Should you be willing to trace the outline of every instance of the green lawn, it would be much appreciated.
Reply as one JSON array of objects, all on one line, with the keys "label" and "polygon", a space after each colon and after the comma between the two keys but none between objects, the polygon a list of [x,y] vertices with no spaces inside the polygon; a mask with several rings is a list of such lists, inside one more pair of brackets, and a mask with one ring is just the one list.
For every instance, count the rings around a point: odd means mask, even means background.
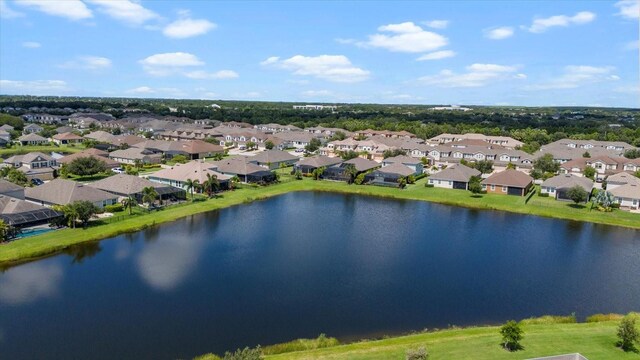
[{"label": "green lawn", "polygon": [[617,322],[609,322],[567,324],[523,325],[525,333],[523,341],[524,350],[511,353],[504,350],[499,346],[500,341],[499,328],[494,326],[447,330],[385,339],[376,341],[367,341],[332,347],[267,356],[266,359],[280,360],[309,359],[340,359],[361,360],[404,359],[406,350],[424,346],[430,354],[429,360],[448,359],[522,359],[578,352],[590,359],[640,359],[639,354],[625,353],[615,347]]},{"label": "green lawn", "polygon": [[603,213],[596,210],[591,211],[589,206],[575,209],[571,204],[537,196],[532,197],[527,205],[524,198],[512,196],[492,194],[474,197],[468,191],[433,188],[425,188],[425,178],[404,189],[360,185],[348,185],[344,182],[322,181],[315,181],[308,178],[299,181],[286,174],[288,169],[281,169],[281,183],[264,187],[244,186],[234,191],[227,191],[218,198],[180,205],[148,214],[134,216],[122,221],[92,226],[87,229],[65,229],[0,245],[0,264],[27,260],[31,258],[47,255],[61,250],[72,244],[108,238],[122,233],[136,231],[149,226],[178,219],[190,215],[253,201],[294,191],[320,191],[349,193],[403,199],[421,200],[480,209],[498,210],[580,221],[592,222],[640,229],[640,215],[617,210],[610,213]]},{"label": "green lawn", "polygon": [[74,147],[64,145],[60,146],[47,145],[45,146],[19,146],[15,145],[11,148],[4,148],[0,149],[0,156],[5,158],[10,156],[24,154],[31,152],[42,152],[46,154],[52,152],[73,153],[81,151],[85,149],[82,145],[77,145]]}]

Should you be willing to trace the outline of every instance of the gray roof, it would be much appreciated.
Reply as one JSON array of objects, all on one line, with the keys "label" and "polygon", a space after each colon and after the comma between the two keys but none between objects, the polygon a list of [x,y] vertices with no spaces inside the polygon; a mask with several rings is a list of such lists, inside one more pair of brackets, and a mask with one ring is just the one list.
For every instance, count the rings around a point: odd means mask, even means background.
[{"label": "gray roof", "polygon": [[213,163],[209,163],[198,160],[194,160],[184,164],[176,164],[171,167],[163,169],[148,176],[151,179],[162,179],[185,182],[187,179],[198,180],[201,184],[208,179],[206,174],[215,175],[219,181],[224,181],[229,180],[232,176],[225,175],[214,170],[215,166]]},{"label": "gray roof", "polygon": [[159,158],[163,157],[159,154],[154,154],[148,150],[141,148],[132,147],[126,149],[113,151],[109,155],[110,158],[115,159],[113,158],[131,159],[135,160],[136,159],[140,160],[147,156]]},{"label": "gray roof", "polygon": [[589,192],[593,189],[593,181],[588,178],[575,175],[571,174],[560,174],[544,181],[540,186],[560,189],[563,188],[571,188],[576,186],[580,186],[585,190]]},{"label": "gray roof", "polygon": [[525,173],[512,169],[508,169],[501,172],[495,173],[490,176],[486,179],[480,183],[487,185],[492,185],[507,186],[524,188],[533,182],[533,178]]},{"label": "gray roof", "polygon": [[57,178],[42,185],[25,189],[25,199],[52,204],[65,205],[77,201],[85,200],[92,202],[102,201],[116,198],[116,196],[107,192],[69,180]]},{"label": "gray roof", "polygon": [[351,159],[344,162],[343,165],[346,164],[353,164],[358,172],[366,171],[369,170],[374,169],[381,166],[381,164],[377,162],[370,160],[358,157]]},{"label": "gray roof", "polygon": [[175,188],[167,185],[163,185],[137,176],[125,174],[117,174],[89,184],[87,186],[106,191],[114,194],[130,196],[142,193],[143,189],[146,187],[153,187],[160,195],[178,192]]},{"label": "gray roof", "polygon": [[8,192],[11,192],[23,190],[25,189],[23,187],[8,181],[4,179],[0,179],[0,194],[4,194]]},{"label": "gray roof", "polygon": [[317,155],[309,157],[300,159],[296,164],[296,166],[307,166],[317,168],[321,167],[325,167],[341,163],[343,159],[336,157],[329,157],[322,155]]},{"label": "gray roof", "polygon": [[248,159],[249,162],[270,163],[276,163],[296,160],[300,158],[296,156],[284,151],[276,150],[266,150],[253,156]]},{"label": "gray roof", "polygon": [[212,162],[213,169],[226,174],[245,175],[253,174],[267,171],[266,169],[255,164],[248,162],[246,157],[242,156],[238,156],[225,159],[218,161]]},{"label": "gray roof", "polygon": [[615,188],[609,191],[613,196],[621,198],[625,198],[640,199],[640,185],[634,184],[626,184]]},{"label": "gray roof", "polygon": [[398,155],[400,156],[391,157],[383,160],[383,162],[388,163],[396,163],[407,164],[416,165],[421,163],[421,159],[412,157],[410,156],[402,155]]},{"label": "gray roof", "polygon": [[638,178],[631,174],[626,172],[621,172],[616,174],[608,176],[606,180],[608,182],[606,183],[619,184],[628,184],[628,183],[640,185],[640,178]]},{"label": "gray roof", "polygon": [[28,133],[30,134],[23,135],[18,138],[19,141],[48,141],[47,139],[41,136],[34,133]]},{"label": "gray roof", "polygon": [[42,221],[47,221],[58,216],[63,215],[52,209],[22,200],[7,196],[0,195],[0,218],[6,223],[13,226],[17,226],[30,223]]},{"label": "gray roof", "polygon": [[449,181],[464,182],[468,182],[472,176],[480,176],[481,172],[477,170],[461,164],[455,164],[435,174],[430,176],[430,179],[439,180]]},{"label": "gray roof", "polygon": [[403,164],[398,162],[399,163],[394,163],[377,170],[375,171],[378,172],[390,174],[395,174],[403,176],[407,176],[415,174],[414,170]]}]

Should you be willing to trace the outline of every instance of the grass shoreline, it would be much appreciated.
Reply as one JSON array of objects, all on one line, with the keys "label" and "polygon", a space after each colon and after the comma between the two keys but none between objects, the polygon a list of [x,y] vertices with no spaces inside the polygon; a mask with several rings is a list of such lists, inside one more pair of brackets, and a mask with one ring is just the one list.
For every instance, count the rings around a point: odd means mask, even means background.
[{"label": "grass shoreline", "polygon": [[587,207],[579,209],[571,208],[570,204],[534,195],[527,205],[524,198],[504,195],[484,195],[480,197],[473,197],[468,191],[433,188],[425,188],[425,178],[404,189],[357,185],[351,185],[341,182],[288,179],[278,184],[254,188],[248,186],[232,191],[225,192],[218,198],[184,204],[147,214],[135,216],[118,222],[92,226],[86,229],[65,229],[19,240],[0,245],[0,265],[9,266],[37,259],[57,253],[72,245],[101,240],[146,229],[147,227],[181,219],[188,216],[229,207],[298,191],[312,191],[362,195],[396,199],[424,201],[481,210],[503,211],[521,214],[623,227],[640,230],[640,215],[627,213],[619,210],[609,213],[590,211]]}]

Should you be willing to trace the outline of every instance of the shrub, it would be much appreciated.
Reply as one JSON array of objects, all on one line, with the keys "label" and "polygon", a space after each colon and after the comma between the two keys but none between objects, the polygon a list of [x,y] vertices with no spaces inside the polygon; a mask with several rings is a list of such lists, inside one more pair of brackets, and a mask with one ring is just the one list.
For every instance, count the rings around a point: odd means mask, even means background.
[{"label": "shrub", "polygon": [[234,352],[226,352],[223,358],[225,360],[261,360],[262,358],[261,350],[260,346],[253,349],[246,347],[243,349],[238,349]]},{"label": "shrub", "polygon": [[567,316],[559,316],[547,315],[539,317],[526,319],[522,320],[521,324],[525,325],[540,324],[557,324],[576,323],[577,321],[575,314],[572,314]]},{"label": "shrub", "polygon": [[503,348],[509,351],[517,351],[523,348],[520,342],[523,338],[523,331],[518,323],[513,320],[511,320],[501,327],[500,332],[502,336],[502,343]]},{"label": "shrub", "polygon": [[421,348],[413,349],[407,349],[405,359],[408,360],[424,360],[428,359],[429,355],[425,347],[419,347]]},{"label": "shrub", "polygon": [[107,212],[112,212],[110,213],[116,212],[120,212],[124,210],[124,206],[121,204],[116,204],[112,205],[108,205],[104,207],[104,210]]},{"label": "shrub", "polygon": [[262,349],[262,353],[265,355],[272,355],[285,353],[299,351],[310,350],[336,346],[341,344],[336,338],[328,337],[324,334],[320,334],[316,339],[298,339],[284,343],[267,346]]},{"label": "shrub", "polygon": [[543,193],[541,192],[537,194],[539,195],[537,196],[542,197],[549,197],[549,193]]},{"label": "shrub", "polygon": [[194,360],[222,360],[222,358],[212,353],[207,353],[209,354],[204,354],[196,357],[192,359]]},{"label": "shrub", "polygon": [[599,322],[612,321],[618,321],[622,319],[623,315],[612,313],[608,313],[610,314],[595,314],[590,316],[586,318],[586,322],[589,323]]},{"label": "shrub", "polygon": [[433,184],[425,183],[425,187],[429,188],[433,188],[435,186]]},{"label": "shrub", "polygon": [[636,318],[630,314],[622,319],[620,323],[617,331],[617,335],[620,340],[616,343],[624,352],[631,351],[638,351],[635,347],[635,343],[640,343],[640,331],[636,327]]}]

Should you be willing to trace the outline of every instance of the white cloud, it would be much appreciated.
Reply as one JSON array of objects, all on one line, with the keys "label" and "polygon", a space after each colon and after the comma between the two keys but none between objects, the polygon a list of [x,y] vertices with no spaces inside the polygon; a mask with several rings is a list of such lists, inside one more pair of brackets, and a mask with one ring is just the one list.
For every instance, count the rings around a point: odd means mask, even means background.
[{"label": "white cloud", "polygon": [[0,18],[7,19],[9,19],[23,17],[24,15],[23,13],[16,11],[10,8],[7,4],[5,0],[0,0]]},{"label": "white cloud", "polygon": [[628,50],[636,50],[640,48],[640,40],[634,40],[629,42],[625,45],[625,49]]},{"label": "white cloud", "polygon": [[619,12],[616,14],[628,19],[635,20],[640,19],[640,1],[636,0],[625,0],[615,3],[615,7],[619,8]]},{"label": "white cloud", "polygon": [[335,41],[341,44],[353,44],[357,42],[357,40],[356,39],[346,38],[336,38]]},{"label": "white cloud", "polygon": [[432,21],[427,21],[423,22],[424,25],[431,28],[438,29],[444,29],[448,27],[449,23],[449,21],[447,20],[430,20]]},{"label": "white cloud", "polygon": [[502,27],[498,27],[484,30],[484,36],[489,39],[496,40],[500,40],[505,39],[510,37],[514,35],[514,30],[512,27],[504,26]]},{"label": "white cloud", "polygon": [[0,278],[0,302],[12,305],[24,304],[34,302],[44,298],[54,297],[59,293],[61,283],[63,279],[63,270],[59,264],[53,264],[33,263],[11,269]]},{"label": "white cloud", "polygon": [[155,90],[147,86],[142,86],[140,87],[134,88],[126,91],[127,93],[138,94],[150,94],[155,93]]},{"label": "white cloud", "polygon": [[97,6],[100,12],[104,13],[113,18],[131,25],[140,25],[150,20],[159,18],[159,15],[152,11],[143,7],[138,1],[120,0],[115,1],[113,0],[88,0],[88,2]]},{"label": "white cloud", "polygon": [[350,83],[363,81],[369,78],[370,72],[366,70],[354,66],[346,56],[340,55],[322,55],[313,57],[307,56],[297,55],[281,61],[279,57],[271,57],[260,63],[263,65],[272,66],[291,71],[294,75],[305,76],[310,76],[329,81]]},{"label": "white cloud", "polygon": [[23,42],[22,45],[23,47],[27,48],[31,48],[33,49],[42,47],[41,46],[41,44],[37,42],[34,42],[31,41],[27,42]]},{"label": "white cloud", "polygon": [[587,84],[608,81],[618,81],[620,77],[611,73],[616,69],[611,66],[604,66],[600,67],[580,65],[565,66],[563,73],[558,77],[549,81],[527,87],[528,90],[564,89],[570,89],[579,87]]},{"label": "white cloud", "polygon": [[72,20],[81,20],[94,17],[91,11],[81,0],[16,0],[16,4],[32,8],[50,15],[62,17]]},{"label": "white cloud", "polygon": [[415,53],[432,51],[447,45],[449,40],[445,37],[436,33],[424,30],[419,26],[410,21],[405,23],[384,25],[378,28],[379,33],[370,35],[368,41],[358,43],[360,46],[382,48],[394,52],[402,52]]},{"label": "white cloud", "polygon": [[82,56],[72,60],[71,60],[59,65],[60,68],[71,69],[97,70],[105,69],[111,67],[112,63],[110,59],[104,57],[94,56]]},{"label": "white cloud", "polygon": [[27,94],[32,95],[50,95],[55,93],[68,91],[67,82],[60,80],[30,80],[26,81],[18,80],[0,80],[0,93],[5,94],[12,94],[23,95]]},{"label": "white cloud", "polygon": [[334,95],[331,91],[325,90],[309,90],[301,92],[301,96],[309,98],[322,98],[333,97]]},{"label": "white cloud", "polygon": [[430,53],[425,54],[416,59],[418,61],[438,60],[453,57],[457,54],[454,51],[450,50],[441,50],[443,51],[438,51]]},{"label": "white cloud", "polygon": [[147,86],[141,86],[131,89],[125,91],[125,92],[134,96],[139,95],[139,97],[176,97],[174,98],[182,97],[186,97],[187,93],[177,88],[167,87],[158,88],[154,88]]},{"label": "white cloud", "polygon": [[148,74],[156,76],[166,76],[174,73],[181,68],[188,67],[201,66],[205,64],[195,55],[189,53],[179,52],[175,52],[173,53],[165,53],[155,54],[139,61],[139,63],[143,65],[143,68]]},{"label": "white cloud", "polygon": [[204,19],[200,19],[182,18],[184,19],[179,19],[168,25],[163,30],[163,34],[168,37],[178,39],[188,38],[190,37],[202,35],[216,28],[216,24]]},{"label": "white cloud", "polygon": [[522,79],[524,74],[520,74],[514,75],[513,73],[517,71],[518,66],[512,66],[493,64],[483,64],[477,63],[466,67],[467,73],[457,74],[449,70],[442,70],[439,74],[432,76],[427,76],[419,78],[419,82],[424,84],[450,88],[461,87],[480,87],[485,86],[492,82],[509,79]]},{"label": "white cloud", "polygon": [[579,25],[588,23],[592,21],[596,18],[596,14],[586,11],[576,13],[574,16],[559,15],[553,16],[546,18],[542,18],[534,19],[533,24],[527,29],[533,33],[541,33],[546,31],[550,28],[555,27],[567,27],[571,25]]},{"label": "white cloud", "polygon": [[185,77],[186,76],[193,79],[231,79],[239,77],[238,73],[232,70],[222,70],[215,72],[209,72],[198,70],[197,71],[193,71],[185,73]]}]

